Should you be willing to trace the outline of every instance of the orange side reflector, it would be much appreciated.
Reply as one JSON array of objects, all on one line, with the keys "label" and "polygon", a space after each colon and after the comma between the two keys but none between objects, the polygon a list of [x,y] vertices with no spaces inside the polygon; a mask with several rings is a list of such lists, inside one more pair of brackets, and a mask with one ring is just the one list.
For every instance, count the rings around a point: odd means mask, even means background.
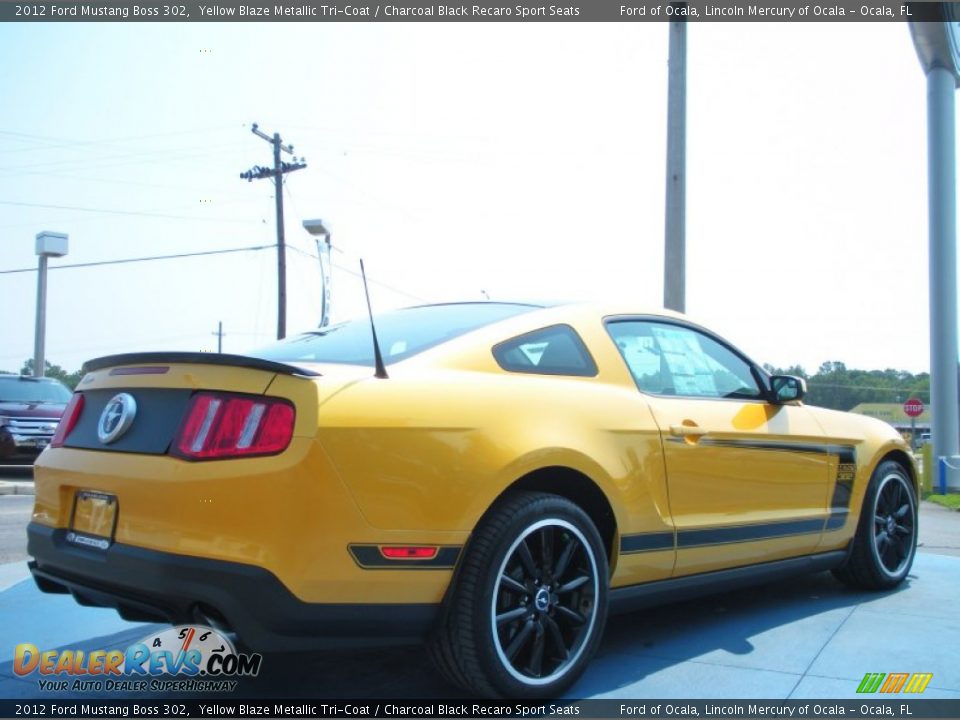
[{"label": "orange side reflector", "polygon": [[438,547],[434,546],[386,546],[379,549],[384,558],[396,560],[411,559],[425,560],[426,559],[433,559],[438,554]]}]

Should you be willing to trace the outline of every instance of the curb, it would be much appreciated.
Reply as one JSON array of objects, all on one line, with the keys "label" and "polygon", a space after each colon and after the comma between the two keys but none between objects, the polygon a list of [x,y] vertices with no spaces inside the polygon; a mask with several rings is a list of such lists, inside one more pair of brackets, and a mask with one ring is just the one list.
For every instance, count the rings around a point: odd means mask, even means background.
[{"label": "curb", "polygon": [[7,495],[26,495],[31,496],[35,495],[34,484],[31,482],[16,482],[0,481],[0,496]]}]

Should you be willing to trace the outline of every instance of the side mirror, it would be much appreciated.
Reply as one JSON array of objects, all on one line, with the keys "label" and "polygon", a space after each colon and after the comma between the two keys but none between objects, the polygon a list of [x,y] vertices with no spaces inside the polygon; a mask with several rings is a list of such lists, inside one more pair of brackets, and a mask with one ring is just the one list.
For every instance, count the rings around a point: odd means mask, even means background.
[{"label": "side mirror", "polygon": [[805,395],[807,390],[806,381],[802,378],[794,376],[784,375],[776,375],[771,377],[770,381],[772,398],[775,403],[784,403],[801,400]]}]

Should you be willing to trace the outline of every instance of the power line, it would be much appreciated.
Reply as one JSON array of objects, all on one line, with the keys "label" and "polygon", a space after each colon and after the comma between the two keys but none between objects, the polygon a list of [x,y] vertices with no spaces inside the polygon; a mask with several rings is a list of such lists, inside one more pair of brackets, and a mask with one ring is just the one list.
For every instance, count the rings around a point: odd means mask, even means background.
[{"label": "power line", "polygon": [[179,215],[144,211],[133,211],[98,208],[90,208],[79,206],[71,206],[0,200],[0,205],[36,208],[65,210],[79,212],[110,214],[128,216],[154,217],[158,218],[224,222],[250,222],[234,218],[206,218],[198,216]]},{"label": "power line", "polygon": [[160,137],[218,132],[229,126],[223,126],[201,128],[133,136],[126,136],[110,138],[99,138],[92,140],[85,140],[27,133],[9,130],[0,129],[0,135],[19,137],[35,140],[54,142],[72,145],[94,145],[144,140]]},{"label": "power line", "polygon": [[20,152],[36,150],[40,151],[63,148],[75,149],[93,146],[115,144],[159,138],[187,135],[207,134],[224,130],[233,125],[223,125],[223,126],[166,132],[143,135],[112,138],[100,138],[93,140],[83,140],[31,134],[7,130],[0,130],[0,135],[53,144],[37,145],[25,148],[8,149],[4,150],[0,149],[0,153]]},{"label": "power line", "polygon": [[[271,245],[252,246],[248,247],[165,255],[84,263],[66,264],[51,266],[51,270],[74,268],[92,267],[160,260],[176,259],[192,257],[205,256],[272,249],[277,246]],[[36,272],[38,268],[23,268],[8,270],[0,270],[0,275],[28,272]]]},{"label": "power line", "polygon": [[97,155],[41,162],[32,162],[27,164],[8,166],[0,166],[0,173],[7,175],[23,175],[36,174],[37,169],[64,168],[71,169],[97,167],[112,167],[149,162],[153,164],[182,160],[187,160],[218,155],[222,150],[238,147],[239,143],[234,142],[217,145],[201,145],[186,147],[161,148],[136,152],[126,152],[118,154]]},{"label": "power line", "polygon": [[[202,188],[194,186],[186,186],[181,184],[146,182],[119,177],[115,178],[105,178],[71,174],[74,172],[68,169],[64,172],[50,171],[37,171],[26,174],[51,177],[66,181],[74,181],[86,183],[94,182],[125,186],[126,187],[133,186],[158,189],[183,191],[205,195],[215,194],[208,188]],[[218,196],[226,195],[238,198],[243,197],[245,203],[249,203],[249,194],[239,192],[225,193],[218,188],[215,192]]]},{"label": "power line", "polygon": [[[369,283],[377,285],[396,293],[417,301],[427,303],[429,300],[405,291],[384,282],[367,277]],[[361,273],[335,263],[331,263],[334,268],[358,278],[362,278]],[[319,261],[319,256],[292,245],[288,248],[301,254]],[[342,253],[343,251],[338,248],[334,248]]]},{"label": "power line", "polygon": [[[118,350],[122,350],[131,346],[130,342],[125,344],[105,345],[102,344],[80,347],[73,346],[69,347],[58,347],[56,351],[59,354],[70,354],[94,352],[109,352]],[[193,339],[206,338],[206,333],[193,333],[195,334],[161,337],[151,337],[148,341],[154,344],[172,342]],[[17,354],[0,355],[0,361],[5,360],[13,360],[22,358],[28,353],[15,353]]]}]

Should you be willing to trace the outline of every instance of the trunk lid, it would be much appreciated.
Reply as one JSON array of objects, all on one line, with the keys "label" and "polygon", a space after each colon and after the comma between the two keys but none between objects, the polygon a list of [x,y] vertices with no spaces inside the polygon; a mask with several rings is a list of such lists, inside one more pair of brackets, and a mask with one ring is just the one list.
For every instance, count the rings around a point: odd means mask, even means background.
[{"label": "trunk lid", "polygon": [[[84,364],[86,373],[75,390],[84,397],[83,410],[64,442],[65,448],[158,455],[167,454],[176,435],[184,420],[191,399],[199,391],[222,392],[253,396],[272,395],[290,400],[296,411],[295,434],[311,434],[310,425],[316,430],[315,422],[319,388],[311,379],[320,375],[314,370],[243,356],[206,353],[141,353],[100,358]],[[98,435],[98,427],[108,405],[120,392],[132,396],[135,403],[134,417],[122,435],[104,443]]]}]

